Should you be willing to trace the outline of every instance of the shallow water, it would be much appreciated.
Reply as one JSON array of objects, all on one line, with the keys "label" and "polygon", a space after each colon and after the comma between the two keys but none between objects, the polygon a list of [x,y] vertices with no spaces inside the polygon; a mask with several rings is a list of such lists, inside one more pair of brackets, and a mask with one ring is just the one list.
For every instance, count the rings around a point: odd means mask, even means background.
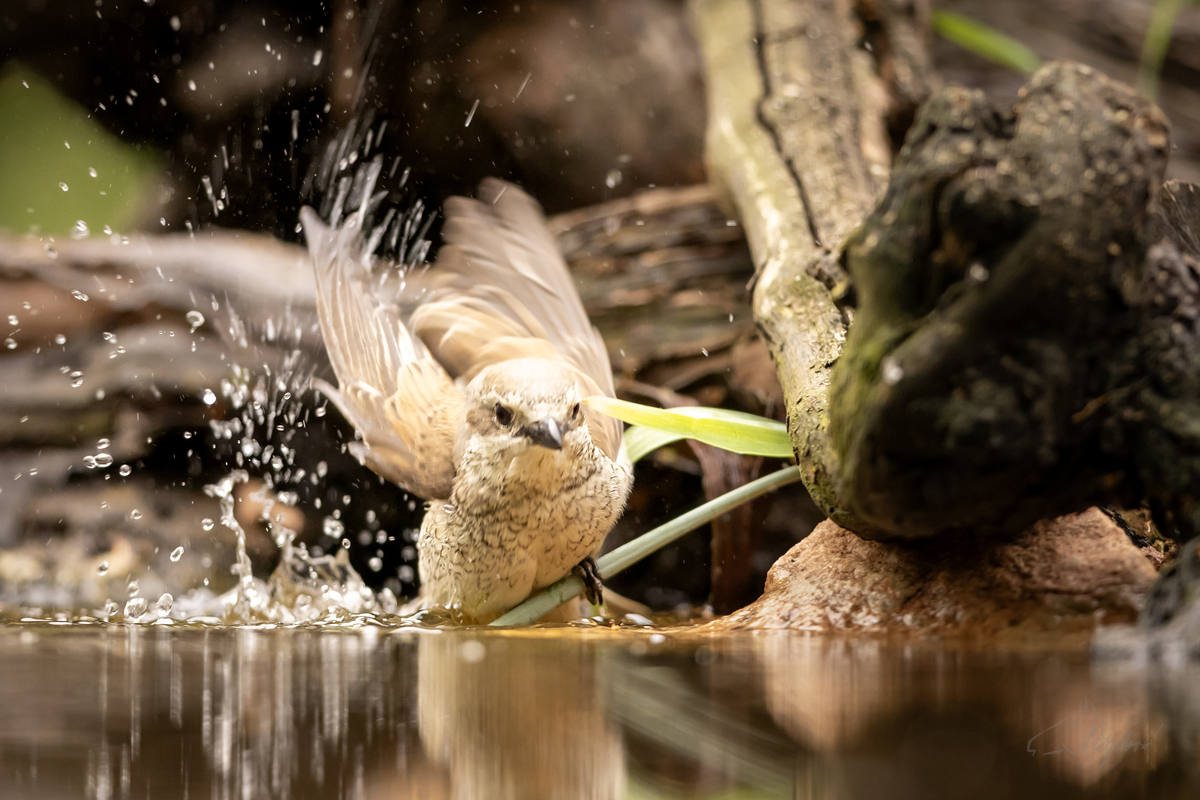
[{"label": "shallow water", "polygon": [[1200,785],[1195,755],[1200,727],[1200,672],[1090,660],[1082,648],[988,650],[938,642],[909,643],[771,634],[716,638],[691,633],[565,628],[502,633],[478,630],[250,628],[25,623],[0,626],[0,798],[497,798],[808,797],[821,798],[1194,797]]}]

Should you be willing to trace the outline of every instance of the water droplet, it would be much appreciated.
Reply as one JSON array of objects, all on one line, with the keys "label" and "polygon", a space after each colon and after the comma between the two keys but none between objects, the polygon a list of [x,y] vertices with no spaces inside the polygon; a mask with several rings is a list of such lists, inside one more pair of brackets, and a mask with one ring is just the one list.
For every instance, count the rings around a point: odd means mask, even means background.
[{"label": "water droplet", "polygon": [[10,337],[5,339],[5,347],[11,350],[16,349],[17,345],[16,341]]},{"label": "water droplet", "polygon": [[382,568],[383,564],[382,560],[378,557],[373,557],[368,561],[368,565],[371,570],[375,572],[379,572]]},{"label": "water droplet", "polygon": [[131,519],[136,520],[140,520],[142,517],[142,512],[137,509],[133,509],[130,514]]},{"label": "water droplet", "polygon": [[95,466],[101,468],[106,468],[112,465],[114,459],[111,454],[105,453],[100,453],[95,456],[94,459]]},{"label": "water droplet", "polygon": [[81,240],[85,239],[90,235],[90,231],[85,221],[81,220],[77,220],[74,225],[70,233],[71,238],[75,240]]},{"label": "water droplet", "polygon": [[10,325],[15,325],[19,324],[18,316],[14,315],[8,315],[8,321]]},{"label": "water droplet", "polygon": [[89,296],[81,291],[77,290],[72,290],[72,296],[76,299],[85,302],[89,301]]},{"label": "water droplet", "polygon": [[328,467],[325,461],[320,461],[317,465],[316,473],[319,478],[322,478],[326,476]]},{"label": "water droplet", "polygon": [[127,593],[129,597],[134,597],[138,596],[140,589],[139,582],[136,580],[130,580],[127,585]]},{"label": "water droplet", "polygon": [[326,517],[323,521],[323,532],[328,536],[335,538],[341,537],[344,532],[344,524],[340,521],[331,517]]},{"label": "water droplet", "polygon": [[194,92],[197,88],[196,84],[194,80],[189,80],[187,85],[189,90]]},{"label": "water droplet", "polygon": [[323,56],[323,51],[319,49],[315,51],[312,62],[312,66],[320,66]]},{"label": "water droplet", "polygon": [[110,599],[106,601],[103,611],[103,614],[105,618],[111,617],[120,610],[120,606],[113,600]]},{"label": "water droplet", "polygon": [[169,21],[169,24],[172,30],[178,32],[181,28],[181,22],[179,16],[172,16]]},{"label": "water droplet", "polygon": [[881,363],[881,376],[886,384],[893,385],[899,382],[904,376],[904,370],[896,361],[892,356],[886,356]]},{"label": "water droplet", "polygon": [[169,593],[164,593],[158,600],[156,604],[156,608],[160,615],[168,615],[173,606],[173,596]]},{"label": "water droplet", "polygon": [[64,182],[60,182],[59,185],[60,189],[66,193],[69,189],[69,185]]},{"label": "water droplet", "polygon": [[124,609],[124,615],[127,621],[137,621],[147,613],[149,604],[146,598],[138,597],[134,597],[127,602]]},{"label": "water droplet", "polygon": [[211,389],[205,389],[202,396],[203,402],[207,405],[212,405],[216,403],[217,397]]},{"label": "water droplet", "polygon": [[196,310],[192,310],[186,314],[186,318],[193,332],[205,323],[205,318],[202,313]]},{"label": "water droplet", "polygon": [[89,167],[88,172],[90,177],[96,178],[98,174],[96,169],[93,167]]},{"label": "water droplet", "polygon": [[184,552],[184,546],[179,546],[173,550],[170,555],[170,561],[174,563],[179,561],[182,556]]},{"label": "water droplet", "polygon": [[91,455],[85,455],[82,460],[83,464],[89,469],[94,469],[96,465],[95,457]]},{"label": "water droplet", "polygon": [[60,333],[55,336],[53,340],[55,344],[60,345],[65,345],[66,341],[65,335]]},{"label": "water droplet", "polygon": [[210,518],[204,518],[201,523],[203,530],[207,531],[211,531],[214,527],[214,521]]},{"label": "water droplet", "polygon": [[104,560],[99,563],[97,567],[97,571],[100,576],[104,576],[108,573],[109,569],[109,562],[106,560]]},{"label": "water droplet", "polygon": [[102,450],[106,449],[110,446],[111,442],[108,438],[100,438],[97,442],[97,449]]},{"label": "water droplet", "polygon": [[622,182],[623,178],[622,171],[615,169],[613,169],[608,171],[605,178],[605,183],[608,188],[614,188]]},{"label": "water droplet", "polygon": [[127,464],[122,464],[118,471],[121,476],[128,476],[131,474],[132,470],[131,466]]},{"label": "water droplet", "polygon": [[80,371],[72,371],[70,374],[72,388],[79,388],[83,383],[83,373]]}]

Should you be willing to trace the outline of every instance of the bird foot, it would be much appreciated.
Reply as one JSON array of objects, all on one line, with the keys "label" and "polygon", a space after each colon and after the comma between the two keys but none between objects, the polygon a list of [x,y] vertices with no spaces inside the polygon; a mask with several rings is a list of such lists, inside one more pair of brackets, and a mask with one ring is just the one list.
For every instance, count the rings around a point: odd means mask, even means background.
[{"label": "bird foot", "polygon": [[597,564],[593,557],[587,556],[571,571],[583,581],[585,589],[585,595],[589,603],[593,605],[603,605],[603,587]]}]

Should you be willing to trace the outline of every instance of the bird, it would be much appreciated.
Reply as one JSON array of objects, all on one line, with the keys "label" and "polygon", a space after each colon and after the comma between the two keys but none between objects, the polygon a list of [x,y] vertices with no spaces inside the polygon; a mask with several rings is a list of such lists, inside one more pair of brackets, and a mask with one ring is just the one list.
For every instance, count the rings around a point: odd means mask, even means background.
[{"label": "bird", "polygon": [[318,380],[316,384],[358,432],[350,450],[372,471],[428,502],[417,542],[420,594],[414,607],[442,607],[464,622],[485,624],[574,570],[583,577],[591,600],[602,601],[594,556],[623,511],[632,485],[632,468],[622,443],[623,423],[586,406],[585,397],[615,394],[611,365],[601,334],[591,323],[539,204],[515,184],[491,178],[481,182],[476,199],[449,197],[444,206],[443,243],[433,264],[404,272],[363,253],[361,215],[351,214],[340,227],[329,227],[311,207],[300,214],[316,277],[318,317],[337,386]]}]

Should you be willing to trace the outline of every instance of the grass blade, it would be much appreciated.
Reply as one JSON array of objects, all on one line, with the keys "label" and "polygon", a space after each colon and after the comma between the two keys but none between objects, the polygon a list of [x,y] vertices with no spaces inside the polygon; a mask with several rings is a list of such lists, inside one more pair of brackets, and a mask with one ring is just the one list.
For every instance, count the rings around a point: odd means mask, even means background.
[{"label": "grass blade", "polygon": [[[737,506],[775,489],[800,480],[801,472],[797,466],[789,466],[738,488],[700,506],[602,556],[596,561],[601,578],[609,578],[685,534]],[[490,624],[494,626],[512,626],[532,623],[557,606],[579,595],[583,590],[583,582],[575,575],[568,575],[522,603]]]},{"label": "grass blade", "polygon": [[1176,17],[1185,0],[1157,0],[1145,36],[1139,65],[1137,81],[1139,93],[1151,101],[1156,101],[1159,79],[1172,36]]},{"label": "grass blade", "polygon": [[593,396],[584,400],[591,408],[629,423],[672,434],[677,438],[692,439],[737,453],[778,458],[793,458],[793,453],[786,427],[781,423],[746,413],[703,407],[683,407],[672,409],[660,409],[601,396]]},{"label": "grass blade", "polygon": [[932,14],[932,27],[935,32],[965,49],[993,62],[1022,73],[1031,73],[1041,65],[1040,59],[1023,44],[992,28],[968,17],[944,10],[935,10]]}]

